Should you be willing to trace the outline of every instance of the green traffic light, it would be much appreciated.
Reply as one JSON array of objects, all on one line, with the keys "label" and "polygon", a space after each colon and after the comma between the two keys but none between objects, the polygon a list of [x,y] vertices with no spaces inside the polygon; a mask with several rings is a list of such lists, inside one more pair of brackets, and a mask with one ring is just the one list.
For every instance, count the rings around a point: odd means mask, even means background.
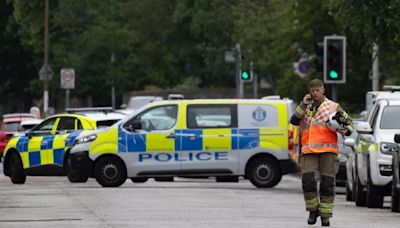
[{"label": "green traffic light", "polygon": [[242,79],[249,79],[249,74],[246,72],[242,72]]},{"label": "green traffic light", "polygon": [[333,79],[337,79],[338,77],[338,73],[336,71],[332,70],[329,72],[329,77]]}]

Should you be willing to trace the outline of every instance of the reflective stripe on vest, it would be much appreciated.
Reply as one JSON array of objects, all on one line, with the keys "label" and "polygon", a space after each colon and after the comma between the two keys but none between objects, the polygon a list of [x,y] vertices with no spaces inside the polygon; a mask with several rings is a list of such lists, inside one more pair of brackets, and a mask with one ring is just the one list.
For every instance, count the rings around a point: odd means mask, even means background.
[{"label": "reflective stripe on vest", "polygon": [[[325,98],[324,102],[320,105],[317,112],[315,116],[306,115],[303,119],[301,124],[302,136],[302,153],[315,153],[328,152],[339,153],[337,142],[337,133],[328,128],[326,124],[330,114],[336,111],[337,104],[329,99]],[[306,113],[311,113],[309,109],[307,109]]]}]

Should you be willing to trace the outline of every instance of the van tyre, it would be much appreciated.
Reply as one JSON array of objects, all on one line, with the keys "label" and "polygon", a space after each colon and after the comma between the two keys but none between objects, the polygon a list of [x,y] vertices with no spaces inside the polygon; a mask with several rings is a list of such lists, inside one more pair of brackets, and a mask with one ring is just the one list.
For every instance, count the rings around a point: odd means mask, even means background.
[{"label": "van tyre", "polygon": [[133,177],[131,178],[130,178],[133,183],[143,183],[147,182],[149,178],[145,177]]},{"label": "van tyre", "polygon": [[268,157],[260,157],[262,158],[257,158],[249,163],[247,170],[247,176],[248,178],[254,186],[261,188],[267,188],[276,186],[280,181],[282,177],[282,175],[280,171],[280,168],[276,160],[273,159]]},{"label": "van tyre", "polygon": [[16,153],[12,153],[9,159],[10,179],[13,184],[24,184],[26,180],[26,176],[24,173],[23,166],[20,158],[18,154]]},{"label": "van tyre", "polygon": [[101,186],[106,187],[117,187],[121,185],[126,181],[127,177],[126,168],[124,164],[120,159],[113,157],[102,157],[97,163],[96,161],[95,170],[95,177],[97,181]]}]

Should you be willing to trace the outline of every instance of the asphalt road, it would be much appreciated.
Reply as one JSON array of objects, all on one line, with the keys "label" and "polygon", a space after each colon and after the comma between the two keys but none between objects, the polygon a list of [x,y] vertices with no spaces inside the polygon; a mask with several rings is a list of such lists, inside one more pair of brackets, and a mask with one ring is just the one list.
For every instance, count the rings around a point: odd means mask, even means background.
[{"label": "asphalt road", "polygon": [[[178,178],[173,182],[157,182],[152,180],[141,184],[135,184],[128,180],[120,188],[101,188],[93,178],[88,183],[80,184],[72,184],[64,177],[28,177],[25,185],[13,185],[8,178],[2,174],[2,167],[0,163],[0,227],[121,227],[183,227],[187,228],[204,227],[247,227],[311,227],[306,224],[307,213],[304,209],[299,177],[293,176],[285,176],[279,185],[271,189],[257,189],[246,180],[242,180],[238,183],[217,183],[211,179],[190,179]],[[331,221],[331,227],[396,227],[400,227],[400,213],[390,213],[388,198],[383,209],[358,208],[351,202],[345,202],[345,194],[337,194],[336,205],[334,212],[334,217]],[[320,226],[319,220],[316,226]]]}]

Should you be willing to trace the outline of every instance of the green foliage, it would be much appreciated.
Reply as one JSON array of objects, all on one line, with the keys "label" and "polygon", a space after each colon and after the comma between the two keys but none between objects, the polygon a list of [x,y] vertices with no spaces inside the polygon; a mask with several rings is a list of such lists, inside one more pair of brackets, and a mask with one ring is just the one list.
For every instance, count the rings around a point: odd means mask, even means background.
[{"label": "green foliage", "polygon": [[[322,73],[312,70],[312,74],[302,80],[293,73],[293,64],[302,55],[307,54],[311,67],[314,61],[315,43],[323,41],[323,36],[335,34],[347,36],[347,84],[338,86],[338,100],[352,111],[362,109],[365,93],[371,85],[368,75],[371,67],[371,50],[373,41],[379,43],[382,83],[400,83],[399,47],[400,43],[400,0],[336,0],[324,1],[302,0],[173,0],[169,1],[149,0],[99,0],[95,1],[77,0],[50,0],[50,64],[54,72],[50,93],[54,103],[63,98],[63,92],[59,87],[59,71],[65,67],[74,68],[76,73],[76,88],[71,94],[83,97],[91,96],[96,98],[94,105],[109,105],[110,87],[115,84],[119,96],[128,91],[149,88],[234,87],[234,64],[224,63],[224,52],[232,49],[238,41],[241,45],[243,56],[242,67],[248,69],[250,61],[253,61],[257,75],[271,84],[275,93],[299,100],[307,90],[308,81],[314,78],[322,78]],[[0,36],[4,42],[0,48],[0,56],[7,56],[10,61],[1,60],[0,96],[15,96],[22,94],[28,98],[40,98],[41,86],[36,73],[43,63],[44,1],[0,0]],[[327,84],[328,98],[331,89]]]}]

